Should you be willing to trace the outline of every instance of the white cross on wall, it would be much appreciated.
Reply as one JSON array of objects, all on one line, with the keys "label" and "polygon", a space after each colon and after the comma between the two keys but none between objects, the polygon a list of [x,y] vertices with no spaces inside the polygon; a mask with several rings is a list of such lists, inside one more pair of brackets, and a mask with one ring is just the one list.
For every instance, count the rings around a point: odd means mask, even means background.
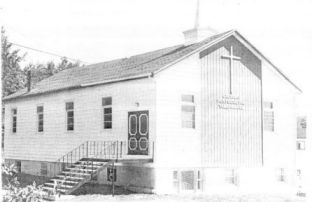
[{"label": "white cross on wall", "polygon": [[242,58],[235,56],[234,57],[233,50],[233,46],[231,46],[230,49],[230,55],[226,56],[221,56],[222,59],[228,59],[230,60],[229,71],[229,93],[232,94],[232,68],[234,60],[239,60]]}]

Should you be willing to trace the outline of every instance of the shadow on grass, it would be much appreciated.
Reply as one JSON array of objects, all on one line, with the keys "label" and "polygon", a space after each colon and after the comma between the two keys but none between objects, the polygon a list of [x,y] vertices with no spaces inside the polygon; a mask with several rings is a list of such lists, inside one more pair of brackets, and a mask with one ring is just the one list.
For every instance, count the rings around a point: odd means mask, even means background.
[{"label": "shadow on grass", "polygon": [[[72,195],[82,195],[93,194],[108,195],[112,195],[112,187],[111,185],[107,185],[92,183],[86,183],[78,189],[73,192]],[[115,187],[115,195],[125,195],[134,194],[134,192],[132,192],[123,188],[124,187],[116,186]]]}]

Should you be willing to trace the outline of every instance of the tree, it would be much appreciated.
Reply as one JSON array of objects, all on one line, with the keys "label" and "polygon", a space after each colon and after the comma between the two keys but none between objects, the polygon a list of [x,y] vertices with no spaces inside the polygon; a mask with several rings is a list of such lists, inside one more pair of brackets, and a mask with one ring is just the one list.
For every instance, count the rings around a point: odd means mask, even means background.
[{"label": "tree", "polygon": [[24,75],[26,76],[28,71],[31,71],[31,85],[33,86],[37,83],[44,79],[49,77],[57,73],[66,69],[72,68],[80,66],[80,63],[78,62],[75,63],[68,61],[66,57],[62,57],[60,63],[58,64],[56,64],[52,61],[49,62],[45,64],[35,64],[37,65],[32,64],[28,64],[24,69]]},{"label": "tree", "polygon": [[20,50],[12,48],[12,44],[9,42],[7,36],[5,35],[5,31],[2,27],[1,30],[1,41],[2,55],[1,53],[2,61],[2,98],[13,93],[14,93],[20,89],[24,88],[26,80],[26,76],[25,75],[21,69],[20,62],[24,59],[25,55],[20,55]]}]

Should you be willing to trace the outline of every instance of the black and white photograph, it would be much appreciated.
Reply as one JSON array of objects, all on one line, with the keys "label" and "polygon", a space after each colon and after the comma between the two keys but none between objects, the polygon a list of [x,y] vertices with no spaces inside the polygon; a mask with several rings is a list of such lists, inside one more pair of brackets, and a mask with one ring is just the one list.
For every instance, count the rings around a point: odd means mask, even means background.
[{"label": "black and white photograph", "polygon": [[88,0],[2,0],[0,4],[2,97],[1,104],[1,201],[6,202],[46,202],[50,201],[75,202],[227,202],[312,202],[312,20],[312,0]]}]

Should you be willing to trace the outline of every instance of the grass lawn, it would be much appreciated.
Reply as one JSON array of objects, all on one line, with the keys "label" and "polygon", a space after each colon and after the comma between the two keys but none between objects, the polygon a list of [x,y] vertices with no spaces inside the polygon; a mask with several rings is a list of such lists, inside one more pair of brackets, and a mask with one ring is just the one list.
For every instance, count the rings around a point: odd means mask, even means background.
[{"label": "grass lawn", "polygon": [[73,195],[61,196],[60,201],[69,202],[86,202],[84,201],[93,202],[115,202],[119,201],[126,202],[153,202],[157,201],[166,202],[226,202],[304,202],[305,198],[298,197],[292,196],[270,195],[261,194],[245,195],[194,195],[165,195],[143,194],[136,194],[125,190],[121,187],[115,187],[115,194],[116,194],[113,198],[111,194],[112,187],[107,185],[101,185],[89,183],[83,186],[74,192]]},{"label": "grass lawn", "polygon": [[113,197],[110,195],[104,195],[94,194],[92,195],[82,195],[78,196],[70,195],[61,197],[59,201],[66,202],[99,202],[103,201],[108,202],[114,202],[118,201],[127,202],[153,202],[157,201],[166,202],[223,202],[302,202],[306,201],[302,198],[288,197],[284,196],[264,195],[241,195],[241,196],[223,195],[165,195],[132,194],[128,195],[117,195]]},{"label": "grass lawn", "polygon": [[[72,195],[63,195],[57,200],[64,202],[103,202],[101,201],[110,202],[115,202],[119,201],[126,202],[153,202],[157,201],[166,202],[229,202],[306,202],[305,198],[301,197],[290,196],[274,195],[261,194],[237,195],[194,195],[165,195],[143,194],[136,194],[132,192],[125,190],[121,187],[115,186],[115,195],[113,198],[111,194],[112,187],[107,185],[100,185],[92,183],[87,183],[80,188],[75,191]],[[18,178],[22,186],[32,184],[34,180],[38,186],[50,179],[46,177],[36,176],[25,174],[19,174]]]}]

